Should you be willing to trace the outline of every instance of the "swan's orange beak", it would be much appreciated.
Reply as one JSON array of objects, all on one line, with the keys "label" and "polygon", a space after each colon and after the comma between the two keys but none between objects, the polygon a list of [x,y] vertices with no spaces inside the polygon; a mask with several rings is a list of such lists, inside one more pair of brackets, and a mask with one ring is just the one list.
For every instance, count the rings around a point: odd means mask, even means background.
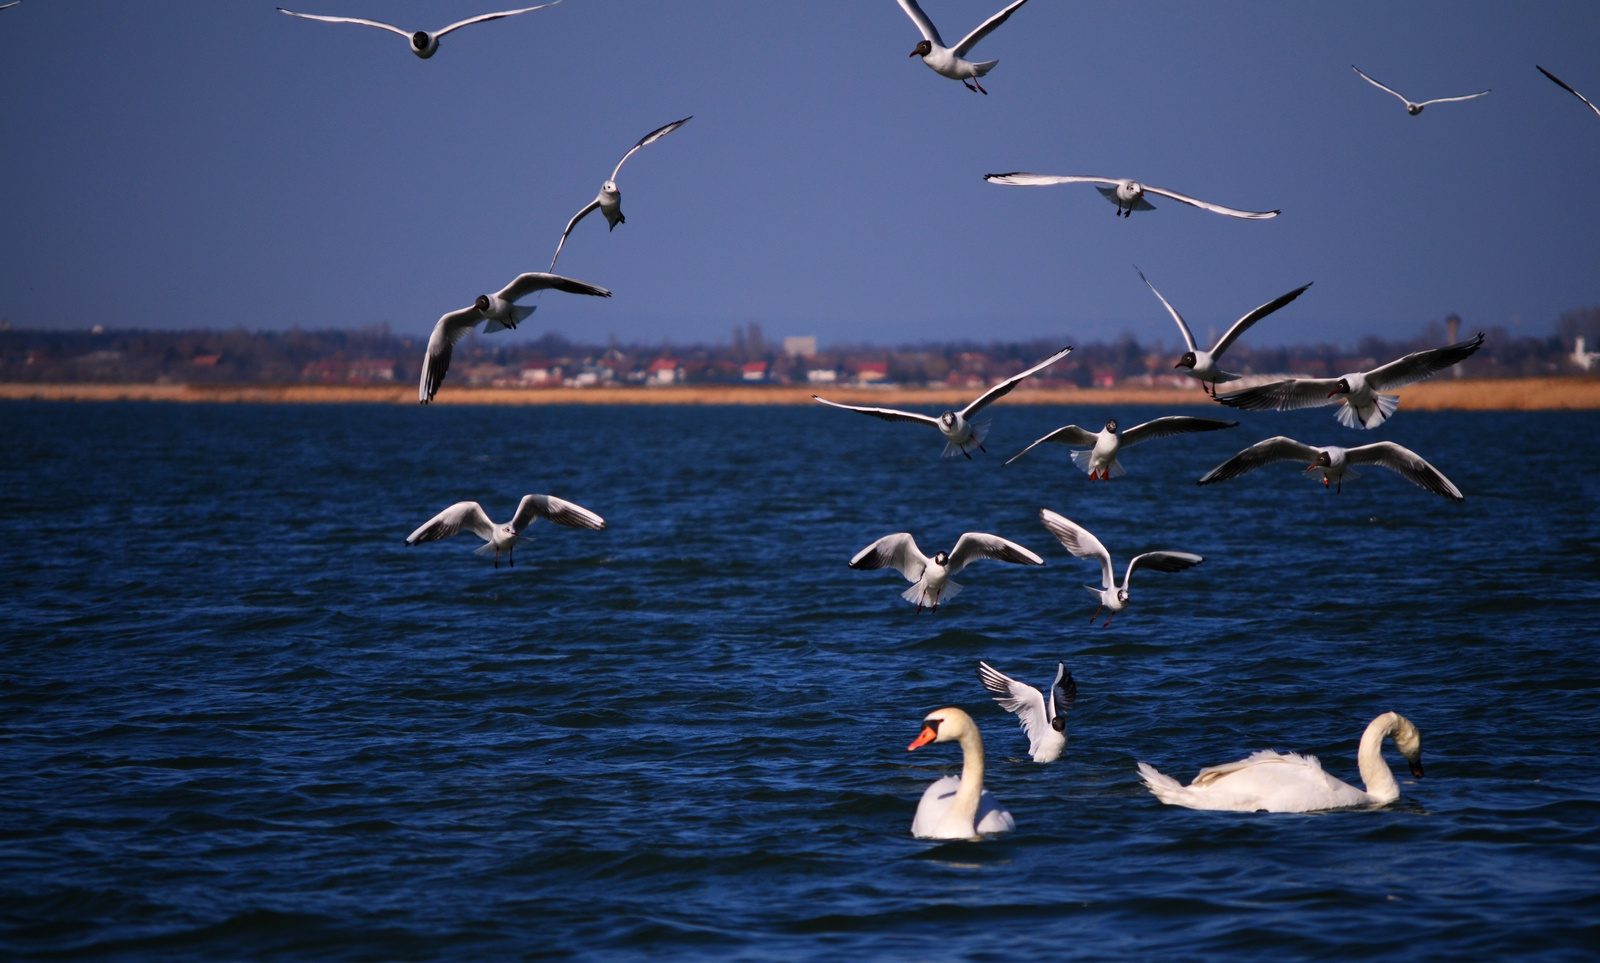
[{"label": "swan's orange beak", "polygon": [[936,737],[936,733],[934,729],[930,727],[924,727],[919,735],[907,748],[910,751],[934,741]]}]

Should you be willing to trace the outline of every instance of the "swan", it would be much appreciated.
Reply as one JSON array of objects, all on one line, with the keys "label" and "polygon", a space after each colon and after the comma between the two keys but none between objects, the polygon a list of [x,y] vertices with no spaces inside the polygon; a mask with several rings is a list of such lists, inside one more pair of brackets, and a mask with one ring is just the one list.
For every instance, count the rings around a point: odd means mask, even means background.
[{"label": "swan", "polygon": [[1392,711],[1376,716],[1363,732],[1358,752],[1358,765],[1366,790],[1358,789],[1324,772],[1317,757],[1263,750],[1235,763],[1201,769],[1192,783],[1185,787],[1142,761],[1137,765],[1145,785],[1162,803],[1204,810],[1258,812],[1306,812],[1336,809],[1383,806],[1400,798],[1400,789],[1381,753],[1384,739],[1392,736],[1415,778],[1423,778],[1420,733],[1408,719]]},{"label": "swan", "polygon": [[923,794],[912,824],[913,837],[927,839],[968,839],[1015,830],[1015,821],[983,785],[984,751],[980,733],[973,719],[960,708],[948,707],[927,714],[920,735],[908,746],[908,752],[931,742],[959,741],[963,751],[963,768],[960,776],[946,776],[932,783]]}]

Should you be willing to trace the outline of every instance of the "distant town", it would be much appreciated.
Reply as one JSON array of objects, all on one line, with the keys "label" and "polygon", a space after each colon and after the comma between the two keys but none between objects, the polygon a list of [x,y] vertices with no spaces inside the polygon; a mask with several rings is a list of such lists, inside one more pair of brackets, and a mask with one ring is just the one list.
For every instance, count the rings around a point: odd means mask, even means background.
[{"label": "distant town", "polygon": [[[757,324],[735,329],[727,342],[707,345],[581,343],[550,334],[536,340],[474,333],[456,348],[450,374],[451,383],[534,390],[575,389],[604,385],[753,384],[980,386],[1007,376],[1070,343],[1076,351],[1040,376],[1042,382],[1086,388],[1134,385],[1197,388],[1197,383],[1172,367],[1184,348],[1172,343],[1143,343],[1129,335],[1110,343],[1082,343],[1068,336],[1022,342],[942,342],[894,347],[859,344],[820,345],[814,336],[767,337]],[[355,330],[281,331],[51,330],[15,329],[0,320],[0,382],[69,383],[380,384],[416,381],[426,339],[394,335],[385,327]],[[1260,346],[1247,337],[1229,349],[1227,368],[1244,374],[1318,377],[1364,369],[1411,352],[1469,337],[1481,328],[1451,315],[1387,337],[1366,336],[1355,345]],[[1481,378],[1600,374],[1600,306],[1564,312],[1547,334],[1490,326],[1484,348],[1460,367],[1460,375]]]}]

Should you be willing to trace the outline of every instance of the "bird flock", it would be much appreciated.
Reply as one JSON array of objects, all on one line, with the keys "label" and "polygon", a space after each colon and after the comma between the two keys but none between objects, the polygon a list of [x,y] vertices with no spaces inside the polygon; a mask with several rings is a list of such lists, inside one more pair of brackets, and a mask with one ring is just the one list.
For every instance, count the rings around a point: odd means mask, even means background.
[{"label": "bird flock", "polygon": [[[1417,779],[1422,776],[1420,733],[1411,721],[1392,711],[1374,718],[1360,736],[1356,763],[1365,787],[1359,790],[1325,772],[1316,757],[1265,750],[1230,764],[1206,767],[1186,786],[1141,761],[1137,767],[1146,787],[1161,803],[1205,810],[1296,812],[1385,805],[1400,797],[1400,788],[1382,755],[1383,742],[1391,739]],[[1220,367],[1222,356],[1250,327],[1298,299],[1311,285],[1302,285],[1244,314],[1209,350],[1200,348],[1184,318],[1136,267],[1136,271],[1177,325],[1187,349],[1173,366],[1198,380],[1218,405],[1259,412],[1335,405],[1338,422],[1349,429],[1380,429],[1398,410],[1396,390],[1456,365],[1482,347],[1484,335],[1334,378],[1293,378],[1219,394],[1217,388],[1241,377]],[[453,347],[481,322],[486,333],[515,328],[536,310],[518,301],[547,289],[602,298],[613,297],[607,288],[551,273],[573,230],[597,208],[612,229],[624,222],[617,179],[631,156],[687,124],[689,116],[646,133],[623,156],[594,197],[563,228],[546,272],[522,272],[502,289],[438,318],[427,344],[419,386],[419,402],[433,401],[446,377]],[[962,772],[936,781],[923,793],[912,822],[913,836],[931,839],[970,839],[1013,830],[1017,824],[984,784],[984,748],[977,724],[968,713],[952,705],[927,714],[909,751],[933,743],[959,741],[963,754]],[[879,537],[847,561],[851,570],[897,569],[911,584],[901,597],[934,615],[963,588],[953,577],[981,559],[1043,568],[1043,557],[1015,541],[991,533],[965,532],[950,550],[925,556],[909,532]],[[1279,435],[1251,445],[1198,478],[1199,486],[1230,480],[1275,462],[1303,463],[1337,493],[1355,466],[1375,465],[1391,470],[1422,488],[1458,503],[1465,497],[1449,479],[1415,452],[1387,440],[1352,447],[1307,444]],[[509,522],[495,524],[476,501],[458,501],[421,525],[404,540],[409,547],[471,531],[486,543],[475,552],[514,566],[515,549],[528,527],[542,518],[565,527],[604,530],[607,521],[591,510],[549,494],[526,494]],[[978,680],[1003,710],[1016,715],[1035,763],[1059,761],[1067,745],[1066,719],[1078,695],[1072,673],[1059,661],[1047,693],[979,661]],[[1123,448],[1180,434],[1234,428],[1238,421],[1167,415],[1125,430],[1113,419],[1097,432],[1069,424],[1038,439],[1004,463],[1009,465],[1044,443],[1069,445],[1073,463],[1094,481],[1108,481],[1126,473],[1117,456]],[[1180,572],[1203,563],[1202,555],[1167,549],[1134,554],[1118,584],[1110,551],[1087,527],[1045,507],[1039,522],[1071,555],[1098,563],[1101,581],[1083,586],[1099,603],[1089,621],[1106,612],[1105,626],[1130,605],[1134,571]],[[817,403],[885,420],[936,427],[945,441],[944,457],[983,455],[990,422],[976,417],[1020,384],[1070,354],[1070,346],[990,388],[967,406],[935,416],[887,408],[847,405],[814,396]],[[950,46],[916,0],[896,0],[921,36],[911,53],[933,71],[978,93],[999,60],[971,61],[968,54],[1030,2],[1014,0]],[[1227,207],[1128,178],[1015,172],[984,175],[987,182],[1005,186],[1094,185],[1122,217],[1155,209],[1146,196],[1155,196],[1234,218],[1266,221],[1282,213]],[[479,15],[434,30],[411,30],[375,20],[277,9],[301,20],[372,27],[404,37],[413,55],[426,61],[439,52],[442,38],[465,27],[534,13],[562,0]],[[1351,65],[1361,79],[1399,99],[1413,117],[1431,105],[1480,99],[1491,91],[1414,102]],[[1600,115],[1594,103],[1541,66],[1540,72]]]}]

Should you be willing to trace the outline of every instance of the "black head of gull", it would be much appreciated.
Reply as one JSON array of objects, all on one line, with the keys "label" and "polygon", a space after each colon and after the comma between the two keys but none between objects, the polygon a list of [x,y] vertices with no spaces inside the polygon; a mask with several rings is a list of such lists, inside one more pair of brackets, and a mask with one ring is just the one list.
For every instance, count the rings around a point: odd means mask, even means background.
[{"label": "black head of gull", "polygon": [[1111,432],[1115,434],[1118,430],[1118,422],[1114,419],[1107,419],[1104,430]]},{"label": "black head of gull", "polygon": [[947,428],[951,428],[955,425],[957,416],[953,411],[946,410],[940,417],[941,424]]},{"label": "black head of gull", "polygon": [[933,563],[941,567],[947,567],[949,560],[949,554],[944,551],[938,551],[931,559]]},{"label": "black head of gull", "polygon": [[1191,351],[1185,353],[1174,366],[1176,368],[1186,368],[1193,369],[1197,363],[1195,352]]},{"label": "black head of gull", "polygon": [[910,55],[911,57],[926,56],[932,52],[932,43],[925,39],[918,43]]},{"label": "black head of gull", "polygon": [[1351,388],[1347,378],[1340,378],[1333,391],[1329,393],[1328,397],[1333,397],[1340,394],[1351,394]]}]

